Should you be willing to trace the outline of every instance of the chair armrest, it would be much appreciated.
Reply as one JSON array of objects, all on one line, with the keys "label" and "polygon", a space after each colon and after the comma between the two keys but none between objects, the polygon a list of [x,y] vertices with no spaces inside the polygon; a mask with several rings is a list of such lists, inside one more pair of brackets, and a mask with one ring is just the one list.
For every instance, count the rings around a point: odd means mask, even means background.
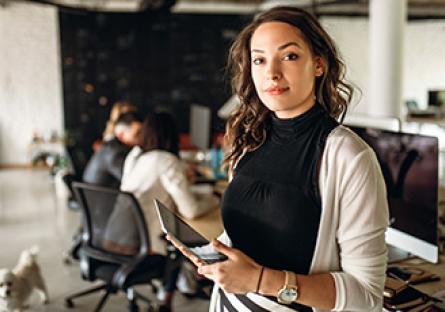
[{"label": "chair armrest", "polygon": [[137,272],[143,274],[152,271],[153,273],[153,278],[161,274],[156,274],[158,269],[162,273],[165,262],[165,257],[160,255],[137,255],[131,260],[123,264],[115,273],[112,280],[112,286],[121,289],[125,288],[129,278],[131,274]]},{"label": "chair armrest", "polygon": [[110,253],[105,251],[103,252],[99,250],[91,248],[87,246],[83,246],[82,249],[82,253],[83,253],[88,257],[101,261],[106,262],[117,264],[122,264],[127,263],[133,259],[135,257],[125,256]]}]

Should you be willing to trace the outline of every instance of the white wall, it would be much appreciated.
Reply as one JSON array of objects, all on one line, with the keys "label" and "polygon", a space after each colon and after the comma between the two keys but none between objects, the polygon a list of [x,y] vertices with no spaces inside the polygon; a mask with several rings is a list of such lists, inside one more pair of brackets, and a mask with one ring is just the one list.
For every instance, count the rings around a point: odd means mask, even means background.
[{"label": "white wall", "polygon": [[[404,43],[404,59],[402,89],[402,100],[415,99],[422,108],[427,106],[427,89],[445,89],[445,20],[438,21],[410,21],[407,25]],[[368,19],[362,18],[323,18],[322,23],[336,42],[347,66],[347,78],[358,86],[363,93],[359,103],[353,106],[351,111],[355,113],[367,113],[367,105],[373,105],[367,102],[368,97],[369,59],[369,34]]]},{"label": "white wall", "polygon": [[54,130],[61,134],[63,129],[63,118],[62,95],[58,17],[57,10],[53,7],[44,5],[16,2],[10,2],[6,7],[0,7],[0,141],[0,164],[24,164],[29,163],[29,154],[28,147],[34,130],[47,137]]},{"label": "white wall", "polygon": [[436,88],[445,90],[445,20],[440,21],[418,22],[409,22],[405,43],[404,73],[405,81],[403,92],[405,99],[412,99],[417,100],[420,105],[426,107],[428,103],[427,100],[427,89],[432,89]]},{"label": "white wall", "polygon": [[368,20],[364,18],[323,18],[321,21],[326,30],[331,36],[336,43],[346,67],[346,76],[347,80],[353,83],[359,90],[356,89],[352,105],[349,111],[357,113],[366,113],[366,104],[367,106],[366,96],[368,87],[369,65],[369,39]]}]

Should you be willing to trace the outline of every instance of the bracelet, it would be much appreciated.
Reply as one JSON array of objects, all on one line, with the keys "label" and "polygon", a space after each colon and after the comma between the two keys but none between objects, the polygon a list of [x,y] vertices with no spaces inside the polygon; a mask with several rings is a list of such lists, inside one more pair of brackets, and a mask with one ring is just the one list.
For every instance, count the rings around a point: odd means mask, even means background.
[{"label": "bracelet", "polygon": [[261,266],[260,272],[257,284],[255,293],[259,293],[259,291],[263,275],[264,270],[264,266]]}]

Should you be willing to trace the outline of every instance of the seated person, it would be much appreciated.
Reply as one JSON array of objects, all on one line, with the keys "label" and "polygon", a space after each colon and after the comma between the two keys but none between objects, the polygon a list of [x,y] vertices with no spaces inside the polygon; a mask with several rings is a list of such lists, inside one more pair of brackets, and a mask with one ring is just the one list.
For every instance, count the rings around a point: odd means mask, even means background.
[{"label": "seated person", "polygon": [[[123,166],[125,158],[129,151],[137,142],[142,120],[135,112],[121,114],[116,121],[113,128],[114,136],[102,144],[89,160],[84,171],[82,180],[87,183],[113,188],[119,188],[122,176]],[[79,249],[81,246],[81,236],[82,230],[80,228],[73,238],[73,243],[68,252],[68,256],[79,260]],[[72,183],[76,180],[72,175],[66,175],[64,180],[73,195]],[[77,210],[79,209],[76,202],[71,202],[68,204]]]},{"label": "seated person", "polygon": [[114,137],[104,142],[98,150],[93,154],[86,167],[83,176],[83,180],[84,182],[112,188],[119,188],[122,176],[123,166],[125,158],[133,146],[137,144],[139,132],[142,124],[142,120],[136,112],[130,112],[121,115],[117,120],[114,129]]},{"label": "seated person", "polygon": [[[201,216],[217,206],[220,201],[212,194],[202,194],[198,197],[192,193],[189,182],[186,177],[185,168],[178,157],[179,135],[175,124],[171,116],[165,113],[153,113],[148,115],[142,126],[139,144],[132,149],[125,160],[121,190],[133,193],[138,200],[143,210],[148,228],[152,252],[157,254],[166,255],[166,242],[163,238],[162,232],[154,204],[155,197],[165,204],[172,210],[176,211],[186,219],[191,219]],[[133,254],[137,252],[139,244],[133,223],[133,216],[124,205],[114,210],[111,216],[106,230],[104,248],[120,253]],[[172,294],[175,287],[177,273],[164,281],[166,294],[163,306],[170,310]]]}]

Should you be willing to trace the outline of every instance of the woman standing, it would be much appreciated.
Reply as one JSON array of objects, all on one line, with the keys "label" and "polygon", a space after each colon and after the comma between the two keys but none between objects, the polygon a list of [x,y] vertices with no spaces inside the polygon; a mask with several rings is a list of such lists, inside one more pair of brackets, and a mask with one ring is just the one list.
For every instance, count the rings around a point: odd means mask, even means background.
[{"label": "woman standing", "polygon": [[233,86],[242,103],[227,124],[226,137],[230,149],[225,159],[234,175],[223,197],[222,214],[225,231],[213,245],[201,248],[213,248],[228,256],[228,260],[213,265],[205,265],[186,251],[180,250],[199,267],[199,272],[216,282],[211,304],[211,311],[303,311],[318,310],[381,311],[387,254],[384,235],[388,221],[388,213],[384,181],[374,153],[360,138],[337,121],[345,112],[352,96],[352,89],[344,80],[344,67],[332,40],[313,16],[302,10],[290,7],[277,7],[263,13],[241,32],[231,48],[229,62],[233,77]]}]

